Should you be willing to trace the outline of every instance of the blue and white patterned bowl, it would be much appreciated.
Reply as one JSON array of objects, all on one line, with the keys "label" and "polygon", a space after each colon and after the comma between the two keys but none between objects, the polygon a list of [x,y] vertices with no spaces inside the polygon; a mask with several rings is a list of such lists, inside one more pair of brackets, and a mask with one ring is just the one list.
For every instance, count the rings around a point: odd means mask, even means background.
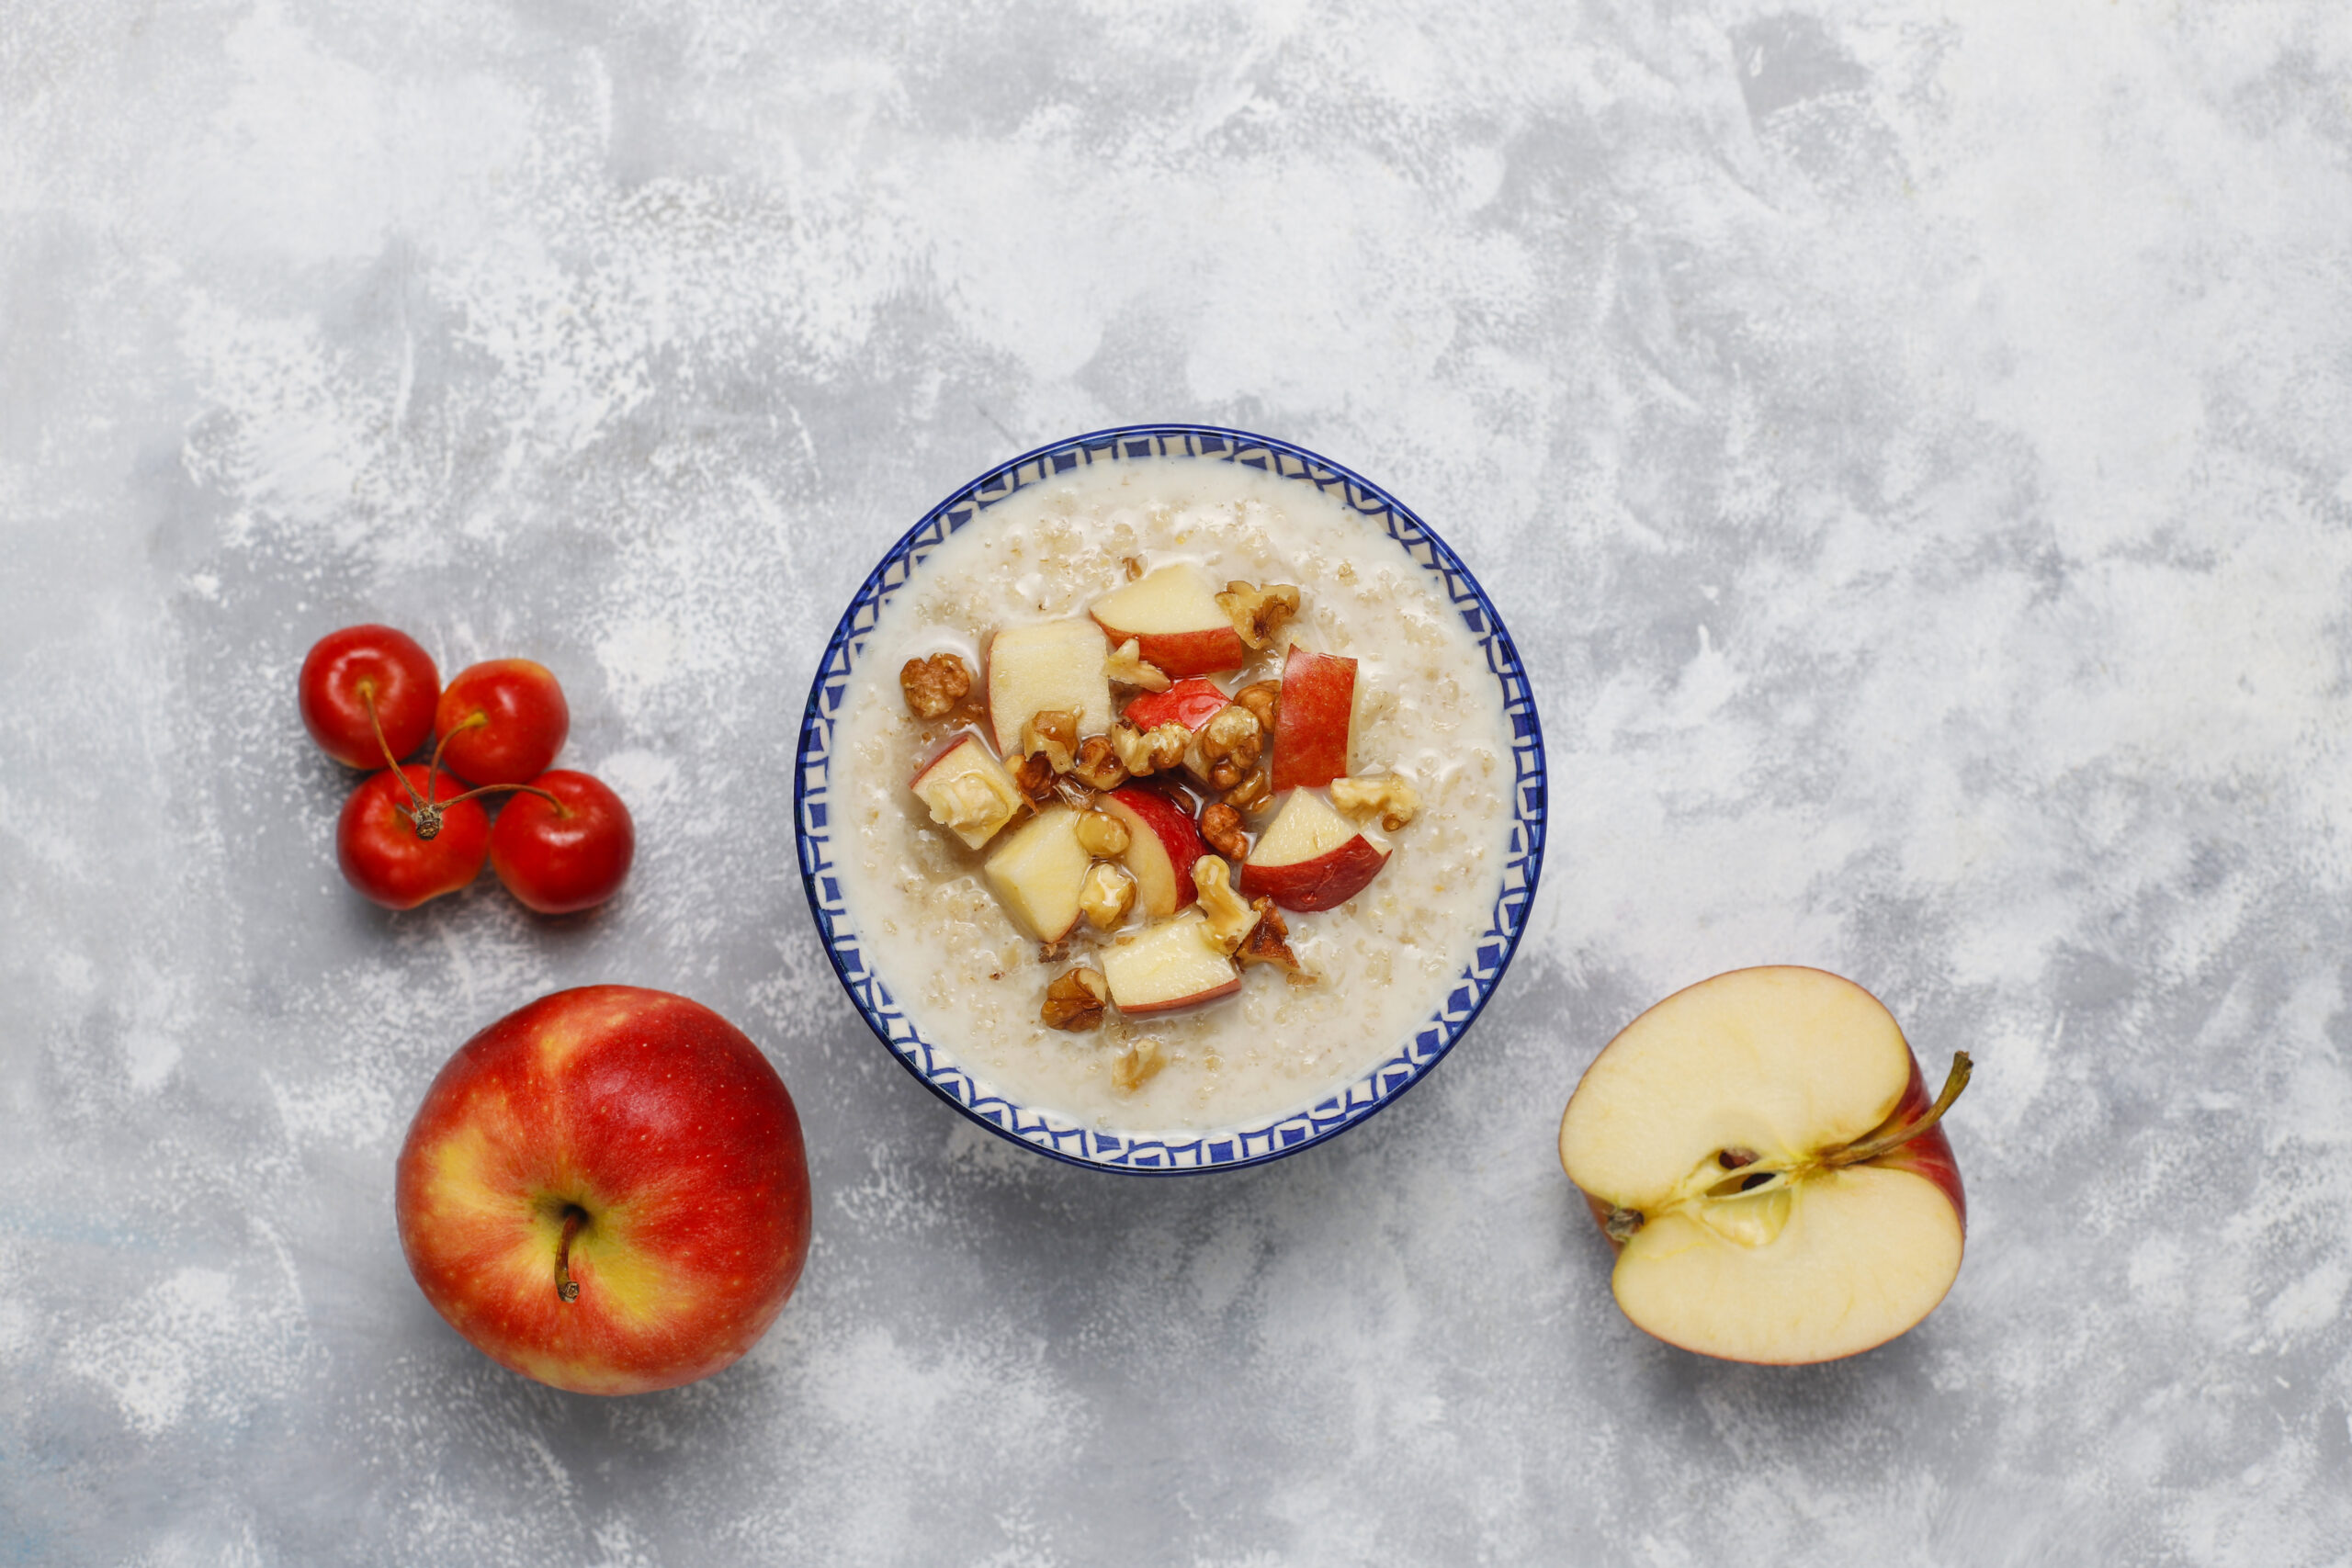
[{"label": "blue and white patterned bowl", "polygon": [[[902,1065],[936,1094],[993,1133],[1065,1162],[1156,1176],[1240,1168],[1294,1154],[1363,1122],[1421,1079],[1463,1035],[1494,993],[1516,949],[1537,884],[1544,847],[1546,767],[1537,715],[1515,647],[1483,590],[1449,547],[1400,502],[1349,470],[1292,444],[1238,431],[1199,425],[1148,424],[1096,432],[1037,449],[992,469],[938,505],[889,550],[855,594],[825,650],[810,692],[800,737],[796,798],[798,851],[808,902],[832,965],[865,1021]],[[1389,1059],[1317,1104],[1207,1134],[1105,1130],[1007,1099],[958,1066],[952,1041],[925,1039],[899,1009],[887,978],[869,969],[835,875],[828,801],[834,729],[850,680],[882,609],[941,543],[1022,489],[1085,465],[1160,457],[1236,463],[1336,494],[1370,526],[1385,533],[1415,565],[1436,576],[1484,652],[1508,716],[1516,768],[1512,837],[1500,893],[1474,956],[1425,1023]]]}]

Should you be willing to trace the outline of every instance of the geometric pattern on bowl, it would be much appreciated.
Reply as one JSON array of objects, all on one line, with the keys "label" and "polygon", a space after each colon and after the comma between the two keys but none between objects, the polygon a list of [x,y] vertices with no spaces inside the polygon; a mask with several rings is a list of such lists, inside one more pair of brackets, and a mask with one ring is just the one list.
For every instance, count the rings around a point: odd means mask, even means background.
[{"label": "geometric pattern on bowl", "polygon": [[[1066,1162],[1141,1174],[1180,1174],[1258,1164],[1307,1148],[1366,1120],[1419,1081],[1458,1042],[1491,997],[1519,944],[1541,871],[1545,821],[1545,757],[1535,706],[1515,647],[1482,588],[1442,540],[1386,492],[1336,463],[1284,441],[1220,427],[1159,423],[1099,431],[1039,448],[992,469],[935,507],[896,544],[868,576],[842,617],[817,668],[799,737],[795,811],[799,860],[808,903],[829,959],[861,1016],[903,1066],[956,1110],[1012,1142]],[[1388,1059],[1315,1105],[1202,1134],[1109,1131],[1013,1101],[965,1071],[949,1044],[922,1037],[865,960],[833,869],[829,784],[835,724],[851,679],[881,611],[943,541],[1023,488],[1089,465],[1164,457],[1231,463],[1321,489],[1395,541],[1406,557],[1434,577],[1479,645],[1501,696],[1514,758],[1513,826],[1502,885],[1473,957],[1451,983],[1440,1006]]]}]

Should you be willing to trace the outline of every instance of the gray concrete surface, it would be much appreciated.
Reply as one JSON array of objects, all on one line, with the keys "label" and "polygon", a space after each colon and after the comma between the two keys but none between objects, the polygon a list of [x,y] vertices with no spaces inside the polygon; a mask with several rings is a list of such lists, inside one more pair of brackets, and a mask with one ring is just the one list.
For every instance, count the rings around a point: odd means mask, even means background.
[{"label": "gray concrete surface", "polygon": [[[2346,1006],[2352,760],[2352,24],[2340,6],[1889,0],[1785,10],[1721,0],[1498,5],[1083,5],[10,0],[0,31],[0,1562],[128,1564],[2170,1563],[2352,1563],[2352,1071]],[[1536,675],[1555,774],[1550,864],[1529,940],[1495,1007],[1432,1080],[1363,1130],[1267,1169],[1162,1184],[1063,1169],[967,1129],[865,1037],[822,963],[791,861],[789,754],[813,660],[871,559],[932,502],[1001,457],[1077,430],[1154,417],[1220,421],[1301,441],[1385,483],[1447,536],[1494,592]],[[459,1342],[416,1293],[394,1245],[390,1162],[425,1081],[466,1034],[543,989],[605,978],[684,990],[744,1025],[784,1071],[809,1128],[820,1239],[801,1293],[745,1364],[673,1394],[601,1403],[526,1384]],[[1580,1068],[1646,1002],[1725,966],[1818,963],[1885,996],[1934,1069],[1964,1046],[1980,1070],[1951,1126],[1973,1208],[1960,1285],[1923,1328],[1849,1363],[1778,1371],[1694,1359],[1630,1328],[1551,1142]],[[445,664],[521,653],[560,672],[577,716],[569,758],[612,779],[638,810],[642,855],[626,897],[598,919],[537,922],[494,887],[389,917],[341,886],[330,839],[346,782],[294,718],[294,672],[315,636],[361,618],[409,627]]]}]

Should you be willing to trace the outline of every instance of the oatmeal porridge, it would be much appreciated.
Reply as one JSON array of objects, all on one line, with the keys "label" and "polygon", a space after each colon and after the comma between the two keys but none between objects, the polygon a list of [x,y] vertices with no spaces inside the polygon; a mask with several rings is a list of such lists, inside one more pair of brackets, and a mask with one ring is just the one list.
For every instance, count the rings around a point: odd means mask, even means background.
[{"label": "oatmeal porridge", "polygon": [[1227,463],[1162,457],[1099,463],[1023,488],[944,542],[880,615],[840,710],[831,774],[835,851],[845,904],[869,961],[917,1029],[993,1089],[1024,1105],[1108,1128],[1199,1133],[1309,1105],[1391,1056],[1438,1006],[1488,925],[1510,843],[1513,765],[1498,691],[1476,642],[1426,573],[1378,529],[1317,488]]}]

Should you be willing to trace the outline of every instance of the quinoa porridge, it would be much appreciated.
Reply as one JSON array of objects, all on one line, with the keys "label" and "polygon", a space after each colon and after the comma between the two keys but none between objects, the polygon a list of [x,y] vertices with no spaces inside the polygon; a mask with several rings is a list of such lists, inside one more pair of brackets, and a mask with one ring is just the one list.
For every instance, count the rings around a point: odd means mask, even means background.
[{"label": "quinoa porridge", "polygon": [[[919,1032],[1001,1095],[1104,1128],[1201,1133],[1310,1105],[1387,1058],[1435,1010],[1488,925],[1510,842],[1513,766],[1497,685],[1460,617],[1394,541],[1316,488],[1225,462],[1152,457],[1092,464],[1019,491],[943,543],[880,615],[840,709],[831,790],[842,894],[868,960]],[[1214,616],[1199,613],[1204,589],[1222,589]]]}]

